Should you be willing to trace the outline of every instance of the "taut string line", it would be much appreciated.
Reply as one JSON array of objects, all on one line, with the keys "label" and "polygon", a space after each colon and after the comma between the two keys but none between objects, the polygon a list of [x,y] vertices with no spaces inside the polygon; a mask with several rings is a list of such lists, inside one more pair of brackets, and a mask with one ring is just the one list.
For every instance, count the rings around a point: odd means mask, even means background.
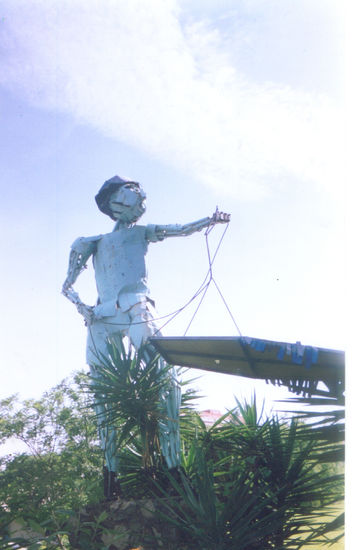
[{"label": "taut string line", "polygon": [[[183,311],[195,300],[201,295],[200,300],[190,320],[184,333],[184,337],[189,329],[204,299],[211,282],[213,282],[228,312],[239,335],[242,336],[241,332],[221,291],[219,286],[214,279],[212,268],[229,225],[228,223],[227,223],[212,257],[211,256],[208,237],[214,226],[209,225],[205,232],[205,237],[207,254],[209,266],[205,277],[200,286],[189,300],[181,307],[170,313],[153,319],[153,321],[167,320],[162,326],[158,328],[154,334],[155,335],[171,322],[175,317]],[[105,321],[100,321],[108,325],[125,326],[129,326],[143,324],[150,322],[150,320],[127,323],[117,323]]]}]

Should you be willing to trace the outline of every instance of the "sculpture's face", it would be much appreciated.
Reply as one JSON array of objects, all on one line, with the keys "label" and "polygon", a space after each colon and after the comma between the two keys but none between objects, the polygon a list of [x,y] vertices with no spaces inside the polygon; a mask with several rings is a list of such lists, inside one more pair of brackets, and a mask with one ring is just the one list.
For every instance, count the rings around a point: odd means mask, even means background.
[{"label": "sculpture's face", "polygon": [[127,183],[111,194],[109,201],[109,206],[113,216],[116,221],[120,221],[126,223],[134,223],[141,217],[145,210],[145,203],[144,203],[146,196],[142,188],[138,185],[134,183]]}]

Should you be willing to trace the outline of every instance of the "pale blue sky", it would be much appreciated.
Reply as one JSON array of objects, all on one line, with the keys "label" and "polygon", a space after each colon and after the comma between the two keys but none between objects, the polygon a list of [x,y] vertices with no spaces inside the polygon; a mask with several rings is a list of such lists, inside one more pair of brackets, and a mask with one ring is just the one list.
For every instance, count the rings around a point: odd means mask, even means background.
[{"label": "pale blue sky", "polygon": [[[181,223],[211,215],[216,205],[233,216],[215,265],[215,277],[244,335],[338,349],[345,349],[343,318],[343,173],[343,3],[320,0],[156,1],[4,0],[1,10],[1,131],[2,259],[2,354],[1,397],[19,391],[23,397],[37,396],[74,370],[84,367],[85,329],[73,306],[59,294],[65,276],[70,245],[77,236],[109,232],[113,223],[96,209],[94,196],[103,182],[117,173],[141,181],[148,196],[144,223]],[[150,288],[161,316],[184,304],[200,285],[207,269],[205,238],[201,235],[151,245],[148,260]],[[205,398],[203,408],[233,406],[232,395],[249,395],[255,385],[246,379],[212,375],[200,382]],[[191,328],[189,335],[232,335],[236,332],[217,293],[211,290]],[[95,297],[92,267],[76,285],[82,296],[93,304]],[[182,335],[193,308],[166,328],[165,334]],[[258,392],[271,401],[285,393],[257,383]],[[214,245],[222,234],[221,226],[212,231]]]}]

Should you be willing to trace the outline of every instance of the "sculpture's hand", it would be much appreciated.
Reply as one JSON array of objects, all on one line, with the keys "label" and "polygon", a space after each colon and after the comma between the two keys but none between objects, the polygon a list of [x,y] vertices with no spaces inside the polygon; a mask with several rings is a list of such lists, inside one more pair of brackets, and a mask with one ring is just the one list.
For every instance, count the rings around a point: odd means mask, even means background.
[{"label": "sculpture's hand", "polygon": [[83,316],[85,321],[85,325],[87,326],[91,325],[95,317],[94,310],[93,306],[89,306],[83,303],[80,298],[77,292],[74,291],[68,278],[64,283],[62,288],[62,292],[76,307],[79,313]]},{"label": "sculpture's hand", "polygon": [[94,315],[93,306],[89,306],[85,304],[81,303],[77,304],[76,305],[77,309],[80,314],[84,317],[85,325],[87,326],[91,325],[94,319]]},{"label": "sculpture's hand", "polygon": [[69,294],[72,289],[72,287],[70,281],[67,279],[66,279],[62,287],[62,294],[70,299],[69,296]]},{"label": "sculpture's hand", "polygon": [[211,224],[224,223],[229,223],[230,221],[230,216],[232,215],[222,212],[218,211],[218,208],[217,208],[211,219]]}]

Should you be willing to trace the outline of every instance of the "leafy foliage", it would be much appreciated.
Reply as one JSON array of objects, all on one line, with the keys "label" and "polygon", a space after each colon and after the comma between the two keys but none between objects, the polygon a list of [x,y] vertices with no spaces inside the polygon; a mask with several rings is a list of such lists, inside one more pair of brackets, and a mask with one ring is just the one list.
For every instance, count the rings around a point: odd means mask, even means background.
[{"label": "leafy foliage", "polygon": [[[301,406],[301,412],[296,414],[297,419],[302,422],[301,426],[298,432],[298,439],[305,443],[311,441],[314,447],[313,454],[313,458],[328,472],[339,470],[345,456],[345,408],[344,410],[345,399],[342,391],[335,391],[336,398],[329,395],[305,397],[298,397],[294,402]],[[324,524],[318,527],[318,530],[324,537],[327,532],[335,531],[339,533],[336,538],[338,540],[343,536],[344,520],[344,513],[340,513],[337,517],[335,513],[327,525]],[[343,482],[343,474],[339,474],[340,486]]]},{"label": "leafy foliage", "polygon": [[[143,357],[112,348],[110,354],[114,360],[101,361],[100,376],[90,381],[81,373],[46,393],[41,400],[27,400],[21,404],[14,396],[0,402],[0,442],[15,437],[27,446],[28,451],[1,459],[0,478],[0,525],[4,534],[11,521],[22,522],[34,532],[29,549],[75,549],[68,540],[74,531],[79,533],[81,548],[103,549],[105,544],[97,542],[104,531],[99,513],[96,520],[77,526],[72,521],[84,505],[98,503],[102,498],[102,454],[97,441],[97,420],[92,408],[92,395],[99,396],[109,413],[108,421],[120,431],[120,446],[121,482],[126,495],[131,499],[154,495],[163,503],[164,519],[184,533],[183,550],[295,550],[307,545],[336,540],[340,535],[340,520],[330,516],[343,494],[342,477],[327,461],[328,455],[340,441],[331,437],[332,418],[314,417],[309,426],[302,418],[288,422],[275,417],[265,418],[257,411],[255,397],[252,403],[240,403],[210,426],[206,425],[201,416],[188,406],[193,395],[187,391],[181,415],[182,470],[173,475],[167,471],[160,456],[157,434],[158,424],[165,413],[159,406],[159,396],[171,384],[168,369],[162,370],[157,358],[153,358],[147,370]],[[4,537],[0,538],[0,548],[23,548],[21,537]]]},{"label": "leafy foliage", "polygon": [[195,549],[210,550],[232,548],[239,550],[294,549],[313,541],[323,540],[322,534],[327,533],[335,527],[329,519],[325,526],[321,514],[331,512],[331,507],[340,500],[342,493],[342,477],[331,473],[321,466],[315,455],[315,443],[302,441],[297,435],[302,432],[295,419],[289,424],[274,418],[259,422],[255,403],[248,405],[238,404],[238,409],[214,424],[209,430],[199,422],[198,439],[191,444],[183,463],[187,476],[182,476],[182,484],[170,479],[179,500],[167,500],[165,518],[185,531],[191,538]]},{"label": "leafy foliage", "polygon": [[79,372],[72,380],[66,380],[45,394],[41,400],[27,400],[20,403],[16,397],[11,397],[0,402],[0,440],[16,439],[25,444],[29,451],[3,457],[0,463],[0,522],[7,523],[15,517],[30,518],[39,522],[53,516],[54,510],[78,508],[91,500],[101,499],[101,470],[102,462],[101,453],[97,443],[96,425],[93,413],[88,409],[86,394],[82,391],[86,381],[86,376]]},{"label": "leafy foliage", "polygon": [[[116,338],[113,343],[107,343],[107,355],[100,355],[99,360],[95,366],[87,388],[92,398],[91,405],[97,412],[97,419],[102,425],[118,426],[117,435],[117,447],[122,457],[122,469],[126,465],[124,449],[128,449],[133,468],[149,470],[161,468],[163,464],[163,459],[160,447],[159,433],[160,425],[165,423],[169,419],[168,408],[165,397],[174,391],[175,383],[175,374],[173,368],[165,364],[155,352],[151,352],[150,346],[145,345],[137,352],[129,346],[127,350],[122,339]],[[187,390],[183,396],[182,414],[193,399],[195,393],[191,390]],[[140,456],[140,463],[136,460]]]},{"label": "leafy foliage", "polygon": [[156,354],[151,358],[146,369],[145,346],[135,353],[131,347],[127,351],[122,340],[117,339],[114,344],[108,343],[108,356],[101,355],[90,380],[89,389],[92,394],[92,406],[98,411],[98,421],[104,424],[113,425],[119,425],[117,445],[118,449],[130,444],[139,437],[142,450],[142,464],[143,468],[149,468],[159,462],[160,452],[158,433],[159,422],[163,419],[165,413],[161,405],[161,395],[171,390],[170,366],[160,366],[159,358]]},{"label": "leafy foliage", "polygon": [[345,412],[344,408],[345,400],[342,395],[337,398],[329,397],[300,397],[293,401],[301,406],[301,412],[297,414],[297,418],[305,421],[301,436],[303,440],[312,439],[314,438],[316,442],[316,449],[321,462],[332,463],[343,462],[345,450],[344,448],[345,434]]}]

